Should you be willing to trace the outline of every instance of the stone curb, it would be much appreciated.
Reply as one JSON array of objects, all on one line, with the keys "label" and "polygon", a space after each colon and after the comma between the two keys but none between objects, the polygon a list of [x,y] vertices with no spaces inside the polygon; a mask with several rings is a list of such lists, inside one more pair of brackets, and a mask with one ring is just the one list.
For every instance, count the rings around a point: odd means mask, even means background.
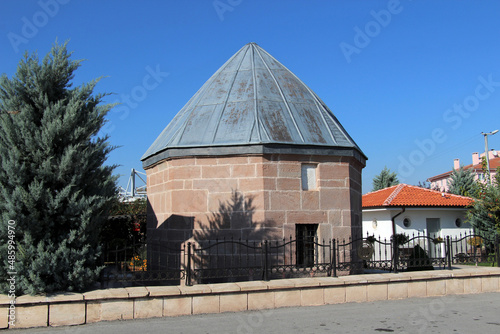
[{"label": "stone curb", "polygon": [[268,281],[256,281],[186,286],[135,287],[98,290],[81,293],[66,293],[34,296],[24,295],[16,298],[15,308],[16,326],[9,325],[9,308],[11,299],[6,295],[0,295],[0,328],[28,328],[32,327],[74,325],[110,320],[145,318],[210,313],[232,312],[296,306],[308,306],[350,302],[361,302],[419,297],[424,297],[487,292],[500,292],[500,268],[473,268],[418,272],[369,274],[335,277],[299,278]]}]

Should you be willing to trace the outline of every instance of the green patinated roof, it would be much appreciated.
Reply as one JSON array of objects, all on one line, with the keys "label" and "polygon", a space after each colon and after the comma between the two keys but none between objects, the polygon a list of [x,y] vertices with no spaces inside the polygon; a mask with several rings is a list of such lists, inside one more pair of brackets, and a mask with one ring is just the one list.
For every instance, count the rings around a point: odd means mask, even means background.
[{"label": "green patinated roof", "polygon": [[234,147],[258,145],[297,145],[315,147],[324,147],[356,150],[359,159],[367,159],[330,110],[318,96],[288,69],[255,43],[249,43],[242,48],[225,63],[200,89],[177,114],[142,157],[143,163],[146,167],[168,156],[168,150],[175,150],[177,155],[191,155],[195,152],[201,154],[205,151],[214,155],[232,151],[227,147]]}]

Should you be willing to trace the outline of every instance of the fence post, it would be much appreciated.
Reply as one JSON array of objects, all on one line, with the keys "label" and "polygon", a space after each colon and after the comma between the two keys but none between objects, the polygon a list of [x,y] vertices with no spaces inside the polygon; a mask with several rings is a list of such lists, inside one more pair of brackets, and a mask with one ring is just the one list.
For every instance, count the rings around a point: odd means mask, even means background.
[{"label": "fence post", "polygon": [[398,245],[397,234],[396,234],[394,235],[393,236],[393,271],[394,273],[398,273],[399,259],[399,252]]},{"label": "fence post", "polygon": [[268,281],[268,242],[269,241],[265,240],[263,245],[264,259],[263,276],[264,281]]},{"label": "fence post", "polygon": [[124,258],[122,264],[122,269],[123,273],[125,273],[127,265],[127,245],[129,244],[125,244],[124,249]]},{"label": "fence post", "polygon": [[118,247],[116,244],[115,249],[115,265],[117,270],[121,270],[121,269],[118,262]]},{"label": "fence post", "polygon": [[500,241],[500,237],[497,233],[495,236],[495,247],[496,259],[497,267],[500,267],[500,250],[499,245]]},{"label": "fence post", "polygon": [[[332,270],[333,272],[332,263],[333,259],[332,258],[332,243],[330,239],[329,242],[329,252],[328,256],[330,257],[330,265],[329,269],[327,273],[327,276],[330,277],[332,276]],[[323,260],[326,264],[326,259],[324,256]],[[324,238],[322,243],[326,245],[324,242]],[[324,253],[324,247],[323,249],[323,255]]]},{"label": "fence post", "polygon": [[448,269],[450,270],[452,269],[451,265],[452,265],[451,246],[450,236],[448,234],[446,237],[446,250],[448,265]]},{"label": "fence post", "polygon": [[192,285],[191,276],[191,244],[189,241],[187,244],[187,255],[186,274],[186,286],[190,286]]},{"label": "fence post", "polygon": [[337,277],[337,272],[336,251],[336,240],[334,239],[332,239],[332,246],[333,244],[332,251],[332,257],[331,264],[333,271],[333,277]]}]

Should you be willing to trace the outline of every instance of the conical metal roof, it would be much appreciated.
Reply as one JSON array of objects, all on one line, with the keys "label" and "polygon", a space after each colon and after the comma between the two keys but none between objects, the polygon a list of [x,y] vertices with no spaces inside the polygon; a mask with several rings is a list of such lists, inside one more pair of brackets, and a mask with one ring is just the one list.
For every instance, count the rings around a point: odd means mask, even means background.
[{"label": "conical metal roof", "polygon": [[[159,161],[172,156],[241,154],[270,152],[271,147],[284,149],[289,153],[295,153],[294,147],[298,145],[303,149],[309,147],[317,151],[323,148],[338,148],[334,151],[327,154],[354,155],[364,164],[366,158],[362,152],[329,109],[319,97],[288,69],[255,43],[249,43],[242,48],[225,63],[200,89],[177,114],[146,152],[141,159],[145,168]],[[348,152],[356,150],[355,154]]]}]

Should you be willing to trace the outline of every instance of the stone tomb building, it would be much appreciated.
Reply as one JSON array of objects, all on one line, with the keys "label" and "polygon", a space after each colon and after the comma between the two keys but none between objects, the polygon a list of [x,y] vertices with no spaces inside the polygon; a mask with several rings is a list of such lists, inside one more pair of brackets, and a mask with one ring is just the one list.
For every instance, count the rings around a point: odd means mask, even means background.
[{"label": "stone tomb building", "polygon": [[175,244],[190,240],[198,240],[230,238],[246,240],[287,239],[311,234],[321,239],[360,237],[362,229],[361,208],[361,174],[367,158],[321,99],[288,69],[255,43],[249,43],[232,56],[200,89],[177,114],[142,157],[143,166],[147,173],[148,213],[148,241]]}]

